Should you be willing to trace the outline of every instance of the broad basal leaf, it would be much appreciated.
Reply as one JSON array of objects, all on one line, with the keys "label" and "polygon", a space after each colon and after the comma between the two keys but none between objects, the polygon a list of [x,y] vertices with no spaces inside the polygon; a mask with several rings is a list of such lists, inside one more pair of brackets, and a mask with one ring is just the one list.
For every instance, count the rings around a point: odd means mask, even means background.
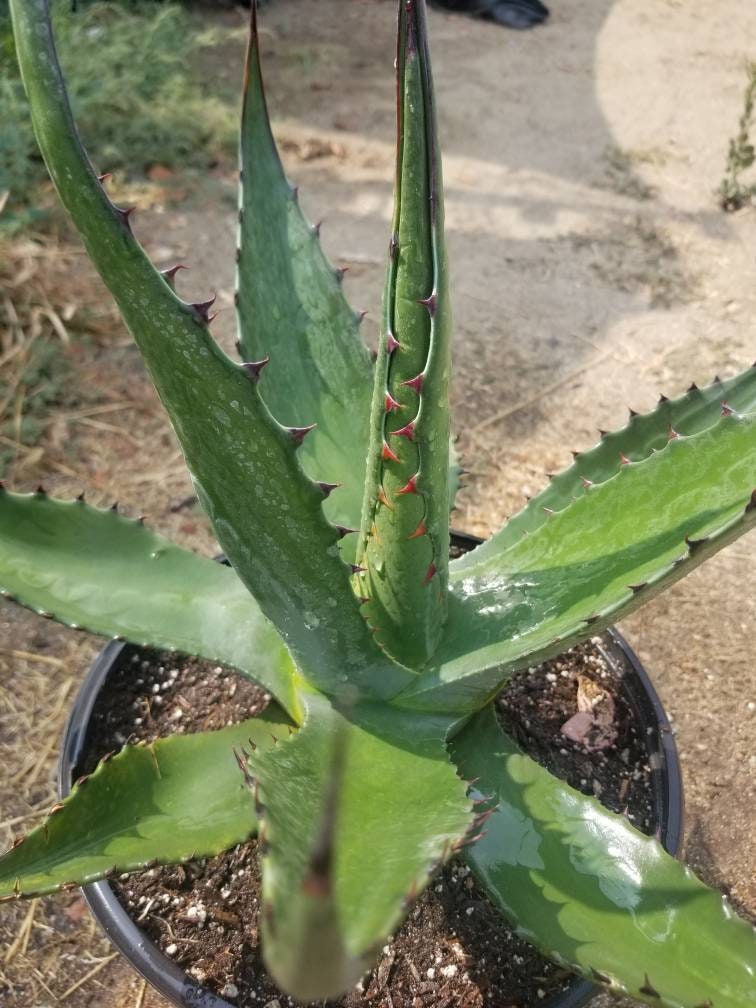
[{"label": "broad basal leaf", "polygon": [[145,528],[139,521],[128,520],[113,510],[96,510],[80,500],[63,502],[41,493],[19,495],[0,490],[0,592],[41,614],[93,633],[124,638],[134,643],[184,652],[235,667],[271,691],[292,716],[298,717],[294,665],[281,639],[232,569],[184,550]]},{"label": "broad basal leaf", "polygon": [[452,565],[448,619],[442,644],[423,675],[408,690],[400,702],[426,709],[473,709],[499,688],[509,671],[558,653],[642,604],[756,523],[756,508],[752,494],[756,485],[756,413],[742,416],[726,411],[713,426],[693,436],[672,436],[664,448],[639,462],[626,461],[608,481],[584,487],[579,498],[551,516],[545,525],[502,548],[496,536]]},{"label": "broad basal leaf", "polygon": [[283,989],[304,1000],[334,996],[353,986],[403,915],[412,896],[426,885],[431,871],[451,852],[452,844],[464,835],[472,821],[464,783],[458,778],[446,752],[445,737],[449,722],[446,718],[408,716],[379,704],[336,710],[323,697],[312,696],[303,728],[263,754],[253,753],[249,767],[258,780],[261,809],[260,845],[263,852],[263,952],[269,969]]},{"label": "broad basal leaf", "polygon": [[620,470],[623,456],[637,462],[662,449],[673,431],[689,436],[712,426],[718,419],[723,401],[740,414],[756,411],[756,364],[735,377],[725,380],[716,379],[710,386],[699,388],[694,385],[683,395],[674,399],[662,397],[655,410],[646,414],[632,414],[627,425],[616,431],[603,433],[600,441],[592,449],[576,454],[574,464],[553,477],[546,488],[530,500],[525,508],[510,519],[496,536],[499,549],[516,542],[525,531],[531,533],[547,521],[550,511],[563,510],[573,498],[582,494],[586,480],[595,483],[602,483]]},{"label": "broad basal leaf", "polygon": [[686,866],[667,854],[657,841],[638,832],[624,818],[606,810],[599,802],[572,789],[524,754],[499,727],[490,705],[473,719],[452,743],[452,754],[464,775],[475,779],[478,794],[492,797],[493,811],[481,839],[466,849],[465,857],[492,900],[516,926],[518,933],[541,948],[546,954],[588,977],[651,1004],[676,1008],[748,1008],[756,1003],[756,935],[750,926],[737,918],[720,893],[705,887]]},{"label": "broad basal leaf", "polygon": [[272,736],[288,734],[292,724],[281,709],[273,706],[258,717],[215,732],[171,736],[152,743],[124,747],[119,754],[103,759],[92,774],[77,781],[69,797],[54,807],[47,819],[0,858],[0,899],[37,896],[71,883],[81,885],[115,873],[148,867],[153,863],[173,863],[216,854],[247,839],[257,827],[254,807],[234,752],[256,745],[261,751],[273,745]]}]

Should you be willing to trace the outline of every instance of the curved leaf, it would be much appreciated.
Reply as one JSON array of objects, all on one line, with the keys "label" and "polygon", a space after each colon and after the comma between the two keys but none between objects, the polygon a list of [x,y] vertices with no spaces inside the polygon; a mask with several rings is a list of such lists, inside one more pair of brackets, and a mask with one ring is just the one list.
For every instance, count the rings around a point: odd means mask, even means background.
[{"label": "curved leaf", "polygon": [[258,780],[262,802],[260,840],[263,857],[263,952],[270,971],[284,990],[303,1000],[336,996],[354,985],[405,912],[411,897],[426,886],[431,870],[446,857],[471,824],[470,803],[448,757],[444,740],[450,722],[445,718],[405,715],[384,705],[361,704],[353,708],[337,710],[322,696],[307,697],[308,713],[302,729],[265,753],[253,753],[249,768]]},{"label": "curved leaf", "polygon": [[295,451],[305,432],[287,430],[274,420],[260,396],[255,375],[230,361],[211,337],[207,325],[209,304],[189,305],[182,302],[152,264],[132,234],[127,213],[112,204],[95,175],[78,138],[57,60],[46,0],[10,0],[16,47],[38,143],[57,189],[97,269],[112,292],[150,370],[152,380],[176,430],[201,503],[229,560],[285,641],[302,672],[324,690],[342,689],[341,670],[366,692],[389,697],[412,676],[384,658],[362,618],[349,581],[349,568],[339,558],[339,533],[322,514],[323,489],[304,475]]},{"label": "curved leaf", "polygon": [[70,795],[52,809],[47,819],[0,858],[0,899],[37,896],[71,884],[82,885],[116,873],[149,867],[151,863],[173,863],[213,855],[247,839],[257,827],[253,802],[233,750],[249,746],[249,739],[262,750],[273,745],[272,734],[286,734],[292,724],[281,709],[271,705],[261,716],[218,731],[174,736],[151,743],[125,747],[117,755],[101,760],[94,772],[76,782]]},{"label": "curved leaf", "polygon": [[281,639],[232,569],[180,548],[112,509],[98,511],[80,500],[64,502],[40,493],[21,495],[0,491],[0,594],[77,629],[164,649],[177,650],[235,667],[268,689],[294,717],[300,712],[295,690],[295,668]]},{"label": "curved leaf", "polygon": [[525,531],[531,533],[547,521],[549,512],[563,509],[583,493],[585,480],[595,483],[602,483],[620,470],[622,455],[636,461],[646,458],[654,451],[662,450],[667,442],[670,429],[688,437],[717,423],[723,401],[740,414],[756,411],[756,364],[731,379],[714,381],[710,386],[699,388],[694,385],[682,396],[674,399],[661,398],[656,409],[646,414],[632,414],[627,425],[618,431],[604,433],[599,443],[587,451],[576,454],[574,464],[553,477],[545,489],[530,500],[525,508],[511,518],[495,536],[498,549],[503,549],[517,541]]},{"label": "curved leaf", "polygon": [[[373,369],[368,351],[359,334],[359,316],[348,306],[342,291],[341,274],[328,263],[320,244],[318,230],[305,221],[296,193],[286,180],[269,124],[261,75],[255,5],[252,6],[241,137],[241,174],[237,298],[241,353],[248,362],[270,357],[260,394],[276,418],[288,426],[318,425],[302,446],[300,461],[314,479],[340,484],[323,507],[332,522],[354,529],[359,521],[365,469]],[[348,539],[341,545],[342,553],[354,553],[354,543]]]},{"label": "curved leaf", "polygon": [[686,866],[667,854],[657,841],[638,832],[625,819],[563,783],[523,753],[499,727],[491,706],[478,714],[452,742],[452,754],[465,776],[475,778],[478,793],[495,798],[484,836],[466,849],[465,857],[492,900],[516,926],[518,934],[539,946],[547,955],[588,977],[646,1002],[676,1008],[746,1008],[756,1003],[756,935],[751,927],[737,918],[720,893],[705,887]]},{"label": "curved leaf", "polygon": [[756,485],[756,415],[723,414],[713,426],[691,437],[673,437],[664,448],[639,462],[623,464],[619,472],[605,482],[583,489],[581,497],[550,517],[543,526],[501,551],[496,537],[452,564],[449,611],[444,638],[428,669],[407,690],[398,703],[436,710],[474,709],[495,692],[513,669],[542,660],[593,634],[649,599],[756,524],[756,507],[752,494]]}]

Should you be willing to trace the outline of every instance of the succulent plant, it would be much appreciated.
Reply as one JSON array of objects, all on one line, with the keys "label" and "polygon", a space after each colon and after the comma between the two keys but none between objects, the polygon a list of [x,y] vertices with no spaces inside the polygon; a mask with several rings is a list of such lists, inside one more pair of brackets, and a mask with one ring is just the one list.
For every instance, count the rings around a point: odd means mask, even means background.
[{"label": "succulent plant", "polygon": [[456,480],[449,444],[450,323],[439,154],[423,0],[399,0],[397,69],[399,122],[395,204],[378,356],[373,363],[341,286],[281,169],[265,109],[254,8],[245,76],[241,152],[237,303],[241,364],[225,355],[210,335],[211,303],[185,304],[174,291],[174,270],[158,273],[132,234],[129,211],[114,206],[80,146],[55,53],[46,0],[10,0],[17,49],[40,148],[58,191],[134,336],[178,436],[198,494],[231,567],[182,550],[119,513],[45,495],[0,493],[0,581],[5,596],[74,627],[226,663],[265,687],[275,699],[263,715],[221,731],[172,737],[110,755],[0,860],[0,897],[29,897],[150,865],[215,854],[258,833],[263,873],[262,937],[266,964],[282,988],[303,999],[330,997],[353,986],[431,875],[454,853],[464,857],[493,902],[534,944],[575,971],[650,1004],[744,1008],[756,1000],[756,942],[751,928],[655,840],[556,778],[519,750],[497,721],[491,701],[513,671],[560,653],[656,595],[756,523],[756,369],[667,400],[582,454],[486,544],[449,563],[449,506]]}]

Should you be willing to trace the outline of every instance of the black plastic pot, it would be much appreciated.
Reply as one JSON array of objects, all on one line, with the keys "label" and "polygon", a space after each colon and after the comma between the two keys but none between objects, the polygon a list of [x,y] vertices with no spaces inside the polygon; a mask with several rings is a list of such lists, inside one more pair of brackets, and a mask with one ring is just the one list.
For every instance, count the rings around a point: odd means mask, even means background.
[{"label": "black plastic pot", "polygon": [[[623,672],[621,679],[624,696],[638,723],[647,730],[643,734],[652,773],[653,802],[660,828],[660,839],[667,851],[676,855],[681,848],[683,825],[683,797],[681,771],[675,743],[664,709],[641,663],[619,632],[610,628],[608,641],[603,649],[606,660]],[[107,881],[84,886],[83,891],[92,912],[112,942],[142,976],[173,1004],[182,1008],[235,1008],[225,1000],[197,983],[163,953],[137,926],[122,907]],[[66,796],[80,773],[78,767],[85,752],[90,719],[98,696],[106,680],[116,668],[127,663],[140,648],[114,641],[108,644],[94,662],[78,693],[65,730],[59,769],[58,786],[61,797]],[[577,1008],[598,991],[595,984],[577,978],[567,990],[541,1003],[540,1008]],[[481,540],[453,532],[452,544],[466,551],[472,549]]]}]

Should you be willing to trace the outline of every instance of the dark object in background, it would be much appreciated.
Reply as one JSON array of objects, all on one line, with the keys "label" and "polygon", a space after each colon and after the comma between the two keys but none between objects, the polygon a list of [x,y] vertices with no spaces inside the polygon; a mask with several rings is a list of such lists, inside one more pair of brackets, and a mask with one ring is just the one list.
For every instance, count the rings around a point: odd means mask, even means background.
[{"label": "dark object in background", "polygon": [[431,6],[483,18],[512,29],[527,29],[543,22],[549,15],[549,9],[539,0],[430,0]]}]

